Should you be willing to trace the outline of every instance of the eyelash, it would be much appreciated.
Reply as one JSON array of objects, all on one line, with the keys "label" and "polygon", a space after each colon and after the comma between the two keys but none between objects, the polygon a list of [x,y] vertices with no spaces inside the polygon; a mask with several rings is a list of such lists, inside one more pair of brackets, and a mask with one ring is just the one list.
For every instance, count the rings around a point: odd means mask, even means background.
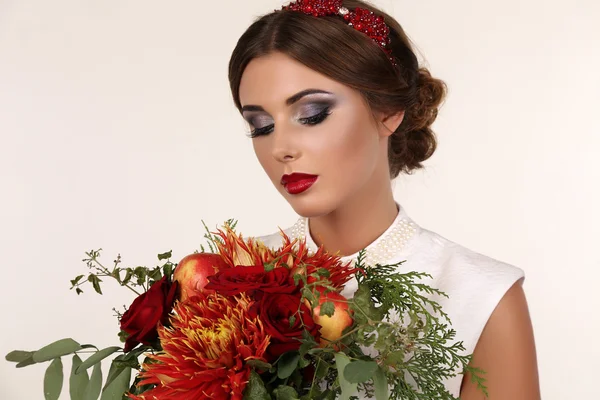
[{"label": "eyelash", "polygon": [[[324,121],[331,113],[329,107],[326,107],[325,109],[317,114],[310,117],[298,119],[302,122],[309,125],[316,125]],[[269,134],[274,124],[272,124],[262,128],[256,128],[250,132],[249,137],[252,138]]]}]

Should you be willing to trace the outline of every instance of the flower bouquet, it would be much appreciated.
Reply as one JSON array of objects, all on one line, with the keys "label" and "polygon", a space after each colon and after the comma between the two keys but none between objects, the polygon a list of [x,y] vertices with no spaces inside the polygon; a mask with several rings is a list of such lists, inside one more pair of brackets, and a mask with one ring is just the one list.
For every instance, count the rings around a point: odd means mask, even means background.
[{"label": "flower bouquet", "polygon": [[[101,278],[111,277],[138,295],[125,313],[117,313],[120,324],[119,336],[124,345],[100,349],[68,339],[62,339],[36,351],[13,351],[5,357],[20,367],[50,361],[44,380],[45,399],[58,399],[63,385],[62,357],[73,355],[68,389],[72,399],[212,399],[259,400],[359,398],[396,399],[455,399],[444,387],[443,380],[469,370],[482,392],[486,391],[480,369],[468,367],[471,356],[460,354],[464,349],[461,342],[451,343],[456,333],[449,328],[450,321],[439,305],[427,296],[446,294],[417,281],[429,275],[414,272],[398,273],[400,264],[365,266],[363,250],[353,265],[342,263],[340,257],[325,252],[322,248],[311,255],[304,240],[291,239],[281,230],[282,246],[272,250],[256,239],[245,239],[235,231],[235,222],[230,220],[214,233],[207,230],[208,249],[186,256],[177,264],[170,262],[171,252],[157,255],[162,266],[122,268],[119,255],[110,269],[99,263],[100,250],[88,252],[85,261],[90,269],[88,276],[80,275],[70,282],[79,295],[87,282],[101,295]],[[350,300],[339,294],[350,279],[356,279],[359,288]],[[104,380],[102,376],[102,361],[117,353]],[[91,355],[82,361],[80,355],[91,351]],[[136,375],[131,383],[131,371]]]}]

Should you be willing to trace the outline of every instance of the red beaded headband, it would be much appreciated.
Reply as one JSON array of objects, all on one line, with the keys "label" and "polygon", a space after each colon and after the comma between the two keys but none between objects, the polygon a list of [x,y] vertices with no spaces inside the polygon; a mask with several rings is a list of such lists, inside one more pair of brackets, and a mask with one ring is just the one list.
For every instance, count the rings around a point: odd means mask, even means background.
[{"label": "red beaded headband", "polygon": [[383,17],[375,15],[372,11],[362,8],[356,7],[354,11],[342,6],[343,0],[297,0],[281,8],[284,10],[297,11],[317,17],[331,15],[341,15],[347,23],[355,29],[369,36],[388,56],[393,65],[397,66],[395,59],[392,55],[389,46],[390,42],[389,33],[389,28],[385,23]]}]

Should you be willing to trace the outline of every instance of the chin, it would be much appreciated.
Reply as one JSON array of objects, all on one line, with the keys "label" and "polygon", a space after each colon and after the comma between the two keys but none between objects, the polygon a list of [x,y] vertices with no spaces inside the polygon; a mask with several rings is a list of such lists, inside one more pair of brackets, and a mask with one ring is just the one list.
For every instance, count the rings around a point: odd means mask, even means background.
[{"label": "chin", "polygon": [[315,218],[330,214],[337,209],[339,203],[329,196],[320,195],[317,191],[312,193],[309,191],[305,193],[297,195],[291,195],[286,192],[283,195],[286,200],[298,215],[308,218]]}]

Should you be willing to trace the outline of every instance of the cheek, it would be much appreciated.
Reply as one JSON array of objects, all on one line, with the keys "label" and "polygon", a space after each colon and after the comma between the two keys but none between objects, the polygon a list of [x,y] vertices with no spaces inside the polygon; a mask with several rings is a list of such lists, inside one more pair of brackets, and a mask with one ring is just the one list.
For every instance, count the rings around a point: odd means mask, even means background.
[{"label": "cheek", "polygon": [[370,176],[376,163],[378,154],[378,138],[372,127],[365,118],[357,117],[340,118],[338,124],[329,128],[327,134],[320,137],[320,149],[315,148],[320,154],[319,158],[325,165],[329,174],[335,174],[337,179],[352,178],[353,180],[366,175]]},{"label": "cheek", "polygon": [[264,138],[253,139],[252,144],[257,158],[262,167],[270,178],[273,179],[274,169],[276,163],[272,155],[271,150],[269,146],[269,142],[268,137],[262,137]]}]

